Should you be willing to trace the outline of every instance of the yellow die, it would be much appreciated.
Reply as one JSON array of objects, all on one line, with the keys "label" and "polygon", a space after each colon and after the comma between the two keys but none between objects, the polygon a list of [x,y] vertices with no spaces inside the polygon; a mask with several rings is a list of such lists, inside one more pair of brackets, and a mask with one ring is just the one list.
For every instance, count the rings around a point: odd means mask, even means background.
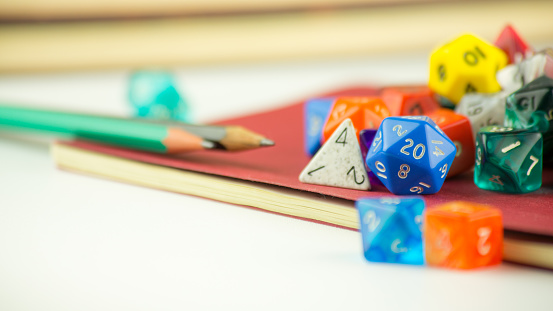
[{"label": "yellow die", "polygon": [[484,93],[492,93],[502,90],[496,79],[496,72],[507,65],[508,58],[502,50],[470,34],[464,34],[452,41],[440,47],[433,51],[430,57],[430,63],[429,86],[434,92],[445,97],[454,103],[458,103],[464,94],[473,92]]}]

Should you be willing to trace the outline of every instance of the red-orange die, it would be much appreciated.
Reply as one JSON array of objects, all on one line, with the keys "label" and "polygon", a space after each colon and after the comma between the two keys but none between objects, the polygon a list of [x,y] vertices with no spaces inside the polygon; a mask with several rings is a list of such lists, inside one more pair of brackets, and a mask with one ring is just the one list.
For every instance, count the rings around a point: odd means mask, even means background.
[{"label": "red-orange die", "polygon": [[525,42],[525,41],[515,30],[511,25],[507,25],[502,31],[496,40],[494,44],[505,52],[509,59],[509,64],[513,64],[519,62],[525,58],[533,53],[533,48]]},{"label": "red-orange die", "polygon": [[469,119],[465,116],[456,113],[449,109],[441,108],[436,110],[428,115],[440,128],[454,143],[457,149],[456,155],[449,171],[447,177],[451,177],[469,170],[474,166],[475,160],[475,144]]},{"label": "red-orange die", "polygon": [[366,129],[374,129],[378,128],[383,119],[391,115],[390,114],[384,102],[378,97],[341,97],[336,99],[323,128],[323,142],[325,142],[345,119],[350,118],[356,131],[357,137],[359,140],[359,131]]},{"label": "red-orange die", "polygon": [[387,88],[382,91],[381,96],[392,116],[425,115],[441,107],[436,100],[433,93],[428,86],[400,86]]},{"label": "red-orange die", "polygon": [[428,265],[460,269],[468,269],[499,264],[502,260],[503,244],[503,236],[502,215],[499,209],[484,205],[460,201],[455,201],[427,209],[425,213],[424,230],[425,258]]}]

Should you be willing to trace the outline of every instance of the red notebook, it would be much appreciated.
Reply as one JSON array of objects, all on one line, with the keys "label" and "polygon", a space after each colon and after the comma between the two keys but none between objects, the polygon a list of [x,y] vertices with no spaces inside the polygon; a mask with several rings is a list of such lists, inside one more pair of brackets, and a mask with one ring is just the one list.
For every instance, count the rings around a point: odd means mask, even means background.
[{"label": "red notebook", "polygon": [[[79,141],[65,144],[89,150],[134,160],[170,167],[270,184],[327,195],[350,200],[356,200],[362,197],[392,195],[383,185],[373,185],[372,191],[361,191],[300,183],[298,177],[303,168],[307,165],[310,159],[304,152],[303,141],[303,103],[299,102],[279,109],[219,122],[219,124],[241,125],[274,140],[276,146],[235,153],[204,151],[176,156],[168,156],[136,151]],[[446,180],[441,190],[436,194],[423,196],[428,206],[455,200],[463,200],[495,206],[503,211],[505,229],[520,232],[553,236],[553,170],[547,167],[543,173],[543,186],[537,191],[527,194],[510,194],[487,191],[480,189],[474,184],[472,171]],[[374,89],[361,87],[325,94],[325,96],[348,95],[376,95],[378,91]]]}]

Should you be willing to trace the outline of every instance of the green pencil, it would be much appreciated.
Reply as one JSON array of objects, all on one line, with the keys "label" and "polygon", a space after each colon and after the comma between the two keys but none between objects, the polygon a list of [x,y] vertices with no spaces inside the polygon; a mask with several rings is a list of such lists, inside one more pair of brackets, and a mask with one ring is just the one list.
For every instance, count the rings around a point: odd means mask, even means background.
[{"label": "green pencil", "polygon": [[[0,105],[0,125],[15,129],[27,129],[57,133],[63,135],[129,148],[159,153],[178,153],[195,150],[210,149],[227,149],[222,143],[205,138],[195,133],[210,132],[209,130],[202,131],[201,126],[197,126],[196,131],[186,131],[187,127],[195,127],[190,125],[182,126],[178,123],[156,123],[145,120],[120,118],[47,110]],[[239,127],[239,128],[248,132],[237,140],[255,137],[256,144],[248,144],[235,150],[240,150],[272,145],[272,141],[252,132]]]}]

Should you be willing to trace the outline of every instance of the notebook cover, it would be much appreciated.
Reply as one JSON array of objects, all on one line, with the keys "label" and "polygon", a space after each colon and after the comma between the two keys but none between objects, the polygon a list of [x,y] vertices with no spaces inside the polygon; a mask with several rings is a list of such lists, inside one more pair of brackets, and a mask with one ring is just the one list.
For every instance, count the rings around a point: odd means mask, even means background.
[{"label": "notebook cover", "polygon": [[[303,143],[303,101],[278,109],[223,121],[217,124],[241,125],[274,140],[277,144],[273,147],[233,153],[208,151],[203,151],[175,156],[162,155],[119,148],[81,141],[67,142],[65,144],[93,151],[144,162],[187,170],[270,184],[352,200],[356,200],[362,197],[387,196],[392,195],[383,185],[373,185],[372,192],[306,184],[299,182],[298,177],[303,168],[307,165],[310,159],[304,152]],[[472,171],[457,176],[446,180],[441,190],[436,194],[423,196],[428,206],[432,206],[454,200],[462,200],[491,205],[501,209],[504,217],[504,227],[509,230],[553,236],[553,168],[545,168],[543,174],[543,187],[536,191],[526,194],[510,194],[481,190],[474,184]],[[364,87],[357,87],[326,94],[323,96],[348,95],[378,95],[378,89]]]}]

